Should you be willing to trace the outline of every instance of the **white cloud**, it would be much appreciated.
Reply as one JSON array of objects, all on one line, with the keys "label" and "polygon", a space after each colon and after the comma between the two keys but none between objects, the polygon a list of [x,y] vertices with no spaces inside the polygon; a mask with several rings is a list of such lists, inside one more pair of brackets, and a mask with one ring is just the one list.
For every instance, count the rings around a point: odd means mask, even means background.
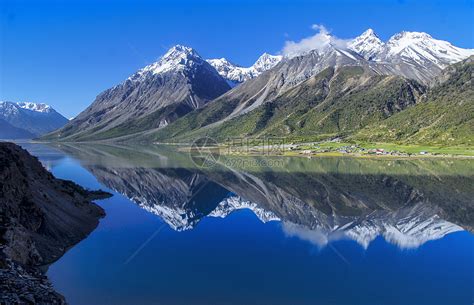
[{"label": "white cloud", "polygon": [[323,248],[327,246],[331,242],[340,240],[345,239],[350,239],[350,237],[346,235],[346,232],[342,231],[330,231],[326,229],[322,228],[317,228],[311,229],[307,227],[293,223],[289,222],[282,222],[282,229],[286,237],[295,237],[301,240],[306,241],[319,248]]},{"label": "white cloud", "polygon": [[283,222],[282,227],[284,234],[288,237],[296,237],[302,240],[309,242],[317,247],[322,248],[326,246],[328,242],[328,236],[324,233],[317,230],[312,230],[303,226],[288,222]]},{"label": "white cloud", "polygon": [[281,52],[284,56],[292,57],[303,54],[313,50],[320,50],[329,45],[330,44],[336,46],[336,47],[346,49],[348,40],[341,39],[331,35],[329,31],[326,27],[322,25],[315,24],[310,27],[317,32],[314,35],[304,38],[297,42],[293,41],[286,41],[284,46]]},{"label": "white cloud", "polygon": [[313,30],[323,33],[329,34],[329,32],[324,25],[320,24],[322,25],[317,24],[313,24],[311,27]]}]

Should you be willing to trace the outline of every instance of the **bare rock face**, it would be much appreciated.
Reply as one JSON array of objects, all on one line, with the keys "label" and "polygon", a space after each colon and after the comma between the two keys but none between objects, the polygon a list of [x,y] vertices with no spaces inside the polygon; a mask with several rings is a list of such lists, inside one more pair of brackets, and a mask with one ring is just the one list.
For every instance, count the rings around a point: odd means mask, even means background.
[{"label": "bare rock face", "polygon": [[[100,218],[105,215],[103,209],[91,202],[92,199],[107,198],[110,194],[99,191],[88,191],[72,182],[58,179],[45,169],[37,159],[15,144],[9,143],[0,143],[0,239],[1,243],[0,274],[3,283],[12,283],[12,285],[0,285],[1,296],[25,290],[26,295],[31,295],[32,303],[39,303],[44,297],[41,287],[34,284],[43,281],[37,276],[41,274],[39,267],[50,264],[61,257],[67,249],[80,241],[96,228]],[[30,275],[20,277],[23,279],[29,279],[28,284],[15,278],[23,273]],[[26,285],[19,289],[22,283]],[[57,300],[52,303],[62,302]]]}]

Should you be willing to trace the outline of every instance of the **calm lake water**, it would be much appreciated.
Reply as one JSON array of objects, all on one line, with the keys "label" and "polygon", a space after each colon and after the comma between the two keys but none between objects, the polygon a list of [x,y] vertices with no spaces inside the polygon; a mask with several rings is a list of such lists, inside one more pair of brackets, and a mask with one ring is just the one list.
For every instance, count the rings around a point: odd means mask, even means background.
[{"label": "calm lake water", "polygon": [[72,180],[85,187],[93,189],[102,188],[115,194],[112,198],[98,202],[108,214],[90,236],[74,247],[49,268],[48,275],[58,291],[64,295],[70,304],[401,304],[474,304],[474,238],[472,234],[474,202],[474,162],[467,160],[388,160],[337,158],[243,158],[221,158],[219,166],[201,168],[194,165],[189,156],[166,147],[134,148],[110,146],[68,146],[50,147],[42,145],[22,144],[58,177]]}]

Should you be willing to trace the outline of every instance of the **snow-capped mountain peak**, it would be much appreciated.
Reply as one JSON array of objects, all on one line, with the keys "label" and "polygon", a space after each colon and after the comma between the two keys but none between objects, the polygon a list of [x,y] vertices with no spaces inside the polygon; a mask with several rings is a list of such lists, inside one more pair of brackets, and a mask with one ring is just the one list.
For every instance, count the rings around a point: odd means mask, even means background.
[{"label": "snow-capped mountain peak", "polygon": [[175,45],[166,52],[160,60],[144,68],[143,70],[151,71],[153,74],[157,74],[167,72],[171,70],[181,70],[186,67],[191,66],[195,64],[200,64],[203,60],[197,52],[192,48],[180,45]]},{"label": "snow-capped mountain peak", "polygon": [[263,53],[257,60],[252,67],[257,71],[261,73],[268,70],[272,68],[281,61],[282,57],[281,55],[271,55],[267,53]]},{"label": "snow-capped mountain peak", "polygon": [[464,49],[453,46],[452,44],[446,41],[435,39],[427,33],[419,32],[408,32],[404,31],[394,35],[389,40],[386,45],[386,50],[384,55],[388,57],[394,57],[399,56],[406,59],[414,60],[417,64],[426,64],[426,62],[431,62],[440,68],[444,68],[448,65],[462,60],[474,54],[474,49]]},{"label": "snow-capped mountain peak", "polygon": [[389,40],[389,42],[403,39],[433,39],[432,36],[424,32],[418,32],[412,31],[414,32],[406,31],[402,31],[392,36]]},{"label": "snow-capped mountain peak", "polygon": [[4,101],[0,101],[0,114],[5,117],[5,116],[9,116],[16,115],[19,111],[18,106],[16,103]]},{"label": "snow-capped mountain peak", "polygon": [[163,55],[162,60],[174,60],[178,58],[181,59],[186,59],[192,57],[200,57],[199,55],[193,48],[181,45],[178,44],[169,49],[165,55]]},{"label": "snow-capped mountain peak", "polygon": [[213,66],[217,70],[220,75],[226,79],[231,86],[234,86],[247,80],[256,77],[262,73],[272,68],[282,60],[282,56],[276,55],[271,55],[267,53],[263,53],[252,66],[248,67],[242,67],[231,62],[224,58],[214,59],[210,59],[206,61]]},{"label": "snow-capped mountain peak", "polygon": [[219,58],[217,59],[211,59],[207,60],[210,64],[211,62],[213,66],[220,66],[224,67],[227,66],[231,66],[238,67],[238,65],[234,64],[226,59],[227,58]]},{"label": "snow-capped mountain peak", "polygon": [[348,43],[348,48],[358,53],[365,58],[369,60],[374,58],[378,54],[382,51],[385,45],[380,39],[377,35],[372,29],[369,29]]},{"label": "snow-capped mountain peak", "polygon": [[368,60],[388,64],[403,64],[405,68],[414,67],[423,71],[422,75],[428,78],[432,77],[451,64],[458,62],[474,54],[474,49],[464,49],[456,47],[446,41],[436,39],[424,32],[415,32],[403,31],[394,35],[385,43],[378,37],[372,29],[368,29],[361,35],[348,42],[347,47],[351,50],[356,52]]},{"label": "snow-capped mountain peak", "polygon": [[237,68],[243,68],[229,61],[225,58],[220,58],[218,59],[210,59],[206,61],[213,66],[222,76],[226,75]]},{"label": "snow-capped mountain peak", "polygon": [[378,38],[378,36],[372,28],[370,28],[368,29],[359,36],[364,37],[372,37],[374,36]]},{"label": "snow-capped mountain peak", "polygon": [[426,47],[433,39],[429,34],[421,32],[411,32],[403,31],[396,34],[391,37],[387,43],[387,47],[389,48],[389,54],[399,54],[403,52],[407,48],[412,48],[415,46],[423,47],[424,43]]},{"label": "snow-capped mountain peak", "polygon": [[128,79],[133,81],[140,80],[148,75],[162,74],[164,73],[173,71],[178,72],[186,70],[191,68],[197,65],[201,65],[204,61],[198,53],[192,48],[186,46],[180,45],[176,45],[171,48],[157,61],[147,66],[140,70]]},{"label": "snow-capped mountain peak", "polygon": [[[50,106],[43,103],[21,102],[0,101],[0,119],[12,126],[23,131],[24,138],[30,138],[41,135],[56,129],[65,125],[68,121],[67,119],[57,112]],[[0,138],[10,138],[0,131]]]}]

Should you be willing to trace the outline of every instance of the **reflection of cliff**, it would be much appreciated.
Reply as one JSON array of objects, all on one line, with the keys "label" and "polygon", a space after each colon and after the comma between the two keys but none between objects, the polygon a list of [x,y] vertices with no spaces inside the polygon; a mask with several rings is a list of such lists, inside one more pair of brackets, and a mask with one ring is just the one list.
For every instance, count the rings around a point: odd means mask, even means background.
[{"label": "reflection of cliff", "polygon": [[285,233],[323,245],[334,239],[351,238],[366,248],[376,236],[383,236],[386,240],[403,248],[417,247],[425,242],[465,228],[472,229],[474,191],[470,163],[463,161],[397,161],[330,158],[313,160],[287,158],[285,168],[232,169],[221,166],[206,170],[194,168],[186,155],[159,148],[145,148],[138,152],[130,149],[105,146],[89,149],[68,147],[66,151],[80,160],[102,183],[126,196],[145,209],[158,215],[177,231],[193,228],[204,216],[225,217],[236,210],[244,208],[251,209],[261,221],[281,220]]}]

